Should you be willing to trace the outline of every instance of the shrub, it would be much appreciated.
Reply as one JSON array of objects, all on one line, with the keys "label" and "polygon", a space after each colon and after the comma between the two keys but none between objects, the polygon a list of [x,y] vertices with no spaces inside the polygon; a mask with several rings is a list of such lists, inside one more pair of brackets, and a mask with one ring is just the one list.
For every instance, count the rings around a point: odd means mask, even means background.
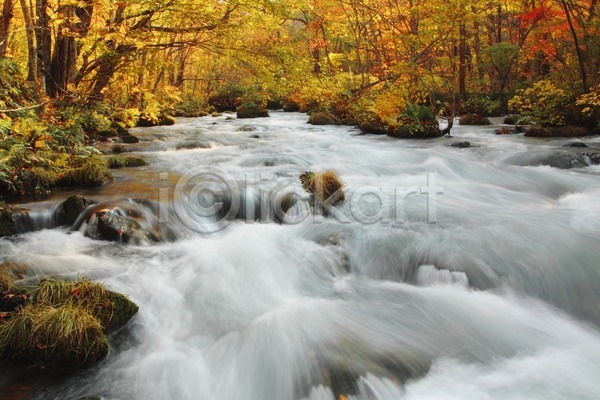
[{"label": "shrub", "polygon": [[516,95],[508,102],[509,109],[523,116],[531,117],[539,126],[562,126],[565,122],[563,111],[568,99],[564,91],[556,86],[551,82],[546,80],[542,80],[537,82],[530,88],[518,91]]},{"label": "shrub", "polygon": [[474,114],[465,114],[460,117],[459,122],[460,125],[490,125],[491,123],[489,119],[480,115]]},{"label": "shrub", "polygon": [[255,103],[245,103],[237,108],[237,118],[250,118],[269,117],[269,114],[267,110],[262,108]]},{"label": "shrub", "polygon": [[461,109],[462,112],[468,114],[475,114],[488,117],[492,116],[497,116],[501,115],[502,106],[501,102],[497,100],[493,100],[489,97],[484,95],[475,95],[469,97]]}]

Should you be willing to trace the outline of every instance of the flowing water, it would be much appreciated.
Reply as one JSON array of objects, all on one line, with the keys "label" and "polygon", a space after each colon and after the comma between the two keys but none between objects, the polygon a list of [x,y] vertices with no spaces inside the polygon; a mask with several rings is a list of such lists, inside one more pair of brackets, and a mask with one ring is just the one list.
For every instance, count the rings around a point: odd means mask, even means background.
[{"label": "flowing water", "polygon": [[[561,170],[545,166],[519,166],[515,160],[539,149],[559,148],[565,140],[538,141],[518,136],[495,136],[492,128],[454,127],[455,139],[397,140],[382,136],[363,136],[353,127],[310,127],[306,115],[273,112],[270,119],[238,120],[225,117],[180,120],[175,126],[133,130],[142,140],[137,149],[152,165],[118,172],[116,181],[88,195],[98,201],[141,197],[162,202],[160,220],[177,231],[178,240],[156,244],[126,245],[92,240],[65,229],[43,229],[0,241],[0,259],[29,266],[28,278],[49,274],[70,278],[85,275],[104,282],[110,289],[125,293],[140,305],[140,311],[124,331],[113,336],[111,353],[100,365],[68,377],[34,378],[27,372],[0,371],[0,391],[8,398],[77,399],[89,395],[125,400],[169,399],[328,400],[344,395],[349,399],[570,399],[600,400],[600,167]],[[297,177],[305,171],[335,170],[346,184],[346,202],[324,213],[312,209]],[[28,205],[37,213],[23,230],[52,227],[51,211],[59,199]],[[224,193],[234,195],[219,215],[232,210],[225,219],[207,214],[206,199],[223,199]],[[298,202],[283,215],[277,199],[294,192]],[[459,149],[447,145],[456,140],[469,140],[475,147]]]}]

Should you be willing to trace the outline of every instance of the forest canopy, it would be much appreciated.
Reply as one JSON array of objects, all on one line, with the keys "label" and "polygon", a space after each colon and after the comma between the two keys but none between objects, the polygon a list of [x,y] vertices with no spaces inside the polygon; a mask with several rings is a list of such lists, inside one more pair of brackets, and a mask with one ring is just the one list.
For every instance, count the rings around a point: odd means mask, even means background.
[{"label": "forest canopy", "polygon": [[[597,0],[482,1],[478,0],[221,0],[215,1],[147,0],[2,0],[0,23],[1,90],[0,97],[0,133],[5,142],[10,139],[28,151],[61,152],[61,148],[76,142],[81,156],[90,157],[89,141],[116,122],[126,128],[140,123],[159,124],[174,115],[197,116],[207,112],[233,110],[244,104],[330,114],[335,123],[357,124],[367,132],[386,132],[399,137],[430,131],[423,121],[442,116],[448,118],[464,113],[491,116],[513,113],[541,126],[579,125],[597,133],[600,102],[600,38]],[[11,144],[2,145],[4,163],[11,157]],[[62,159],[58,164],[72,167],[73,160]]]}]

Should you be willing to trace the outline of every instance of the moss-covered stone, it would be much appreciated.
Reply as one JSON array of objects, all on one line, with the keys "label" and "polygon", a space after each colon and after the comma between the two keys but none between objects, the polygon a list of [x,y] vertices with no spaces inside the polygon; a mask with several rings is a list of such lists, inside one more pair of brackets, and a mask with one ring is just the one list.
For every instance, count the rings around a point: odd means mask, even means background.
[{"label": "moss-covered stone", "polygon": [[262,108],[258,105],[254,103],[244,103],[237,108],[237,119],[257,118],[264,117],[270,117],[267,109]]},{"label": "moss-covered stone", "polygon": [[108,352],[108,342],[106,334],[122,327],[138,312],[138,306],[121,294],[105,289],[103,285],[85,279],[75,282],[69,282],[47,279],[34,288],[11,287],[13,300],[17,293],[24,301],[12,309],[1,311],[8,311],[8,317],[0,318],[0,359],[12,360],[23,363],[55,367],[75,367],[93,364],[105,357]]},{"label": "moss-covered stone", "polygon": [[459,124],[462,125],[490,125],[491,123],[489,119],[480,115],[476,114],[464,114],[466,115],[462,115],[459,119]]},{"label": "moss-covered stone", "polygon": [[0,237],[10,236],[17,233],[16,225],[13,216],[13,209],[5,203],[0,202]]},{"label": "moss-covered stone", "polygon": [[127,156],[113,155],[108,157],[107,158],[107,163],[109,168],[114,169],[122,168],[127,167],[136,167],[145,166],[149,164],[145,158],[136,156]]},{"label": "moss-covered stone", "polygon": [[128,133],[129,134],[120,136],[121,141],[124,143],[129,144],[133,144],[138,143],[141,141],[137,137]]}]

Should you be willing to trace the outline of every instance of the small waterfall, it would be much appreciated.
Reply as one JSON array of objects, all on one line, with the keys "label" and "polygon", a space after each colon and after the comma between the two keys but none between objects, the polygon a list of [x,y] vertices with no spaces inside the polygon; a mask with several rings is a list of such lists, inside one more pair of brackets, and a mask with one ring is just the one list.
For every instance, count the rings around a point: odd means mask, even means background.
[{"label": "small waterfall", "polygon": [[452,271],[445,269],[438,269],[433,265],[421,265],[417,271],[417,284],[421,286],[429,286],[437,284],[453,284],[467,288],[469,287],[469,283],[467,275],[463,272]]},{"label": "small waterfall", "polygon": [[37,231],[44,229],[52,229],[60,226],[60,222],[58,212],[61,206],[62,202],[55,202],[48,207],[32,210],[24,209],[21,211],[14,214],[15,224],[19,233],[23,233]]}]

